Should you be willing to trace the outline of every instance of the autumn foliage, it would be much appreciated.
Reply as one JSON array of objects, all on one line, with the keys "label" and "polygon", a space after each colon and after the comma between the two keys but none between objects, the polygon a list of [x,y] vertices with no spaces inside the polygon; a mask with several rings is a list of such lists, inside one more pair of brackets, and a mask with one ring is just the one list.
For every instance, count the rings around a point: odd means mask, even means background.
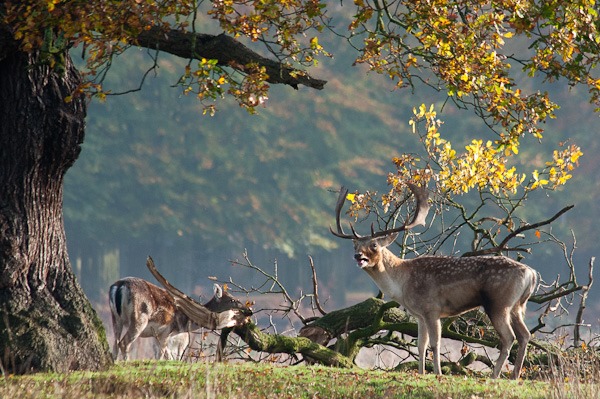
[{"label": "autumn foliage", "polygon": [[[214,0],[205,5],[192,1],[166,1],[158,2],[134,0],[114,1],[27,0],[7,2],[5,19],[14,29],[14,34],[27,52],[39,47],[47,53],[49,62],[56,65],[56,55],[64,48],[81,48],[85,53],[91,82],[85,88],[103,98],[101,80],[113,58],[133,44],[142,32],[155,28],[196,32],[197,26],[213,22],[221,31],[239,40],[264,44],[269,52],[284,64],[307,67],[317,64],[319,57],[336,54],[323,44],[330,33],[344,37],[357,50],[356,63],[367,65],[370,70],[389,76],[397,87],[412,87],[421,82],[446,93],[451,101],[474,110],[496,131],[502,144],[514,150],[524,134],[542,138],[540,123],[552,117],[557,106],[546,93],[527,89],[526,80],[540,75],[546,82],[566,78],[569,83],[585,85],[594,104],[600,103],[600,78],[593,74],[598,59],[600,38],[596,27],[597,11],[593,1],[560,2],[512,1],[481,2],[471,1],[404,1],[354,0],[354,5],[313,0],[259,1],[231,0]],[[248,68],[241,76],[206,59],[197,64],[191,62],[181,74],[183,91],[196,92],[200,99],[213,98],[229,93],[250,109],[265,102],[268,88],[260,83],[265,81],[264,70]]]}]

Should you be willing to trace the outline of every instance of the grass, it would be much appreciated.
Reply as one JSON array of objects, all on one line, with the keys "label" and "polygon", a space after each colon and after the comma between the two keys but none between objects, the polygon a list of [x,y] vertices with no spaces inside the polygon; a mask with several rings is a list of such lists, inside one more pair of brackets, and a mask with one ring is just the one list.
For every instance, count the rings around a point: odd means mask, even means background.
[{"label": "grass", "polygon": [[478,399],[483,398],[547,398],[556,397],[556,387],[547,382],[523,380],[519,381],[499,380],[471,377],[440,376],[388,371],[348,370],[318,366],[291,366],[285,367],[266,364],[238,363],[188,363],[161,361],[136,361],[118,363],[106,372],[75,372],[67,374],[39,374],[24,376],[10,376],[0,379],[0,398],[20,399],[29,398],[59,398],[63,399],[112,398],[249,398],[454,398]]}]

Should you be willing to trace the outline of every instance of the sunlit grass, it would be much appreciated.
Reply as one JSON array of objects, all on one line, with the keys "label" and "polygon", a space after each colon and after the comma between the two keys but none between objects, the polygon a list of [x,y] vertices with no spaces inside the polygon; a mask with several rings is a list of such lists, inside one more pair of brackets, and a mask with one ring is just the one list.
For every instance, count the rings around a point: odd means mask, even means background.
[{"label": "sunlit grass", "polygon": [[600,399],[600,357],[597,348],[591,348],[583,349],[579,348],[564,352],[559,356],[554,357],[545,379],[549,381],[551,388],[549,398],[583,398]]},{"label": "sunlit grass", "polygon": [[144,361],[119,363],[106,372],[76,372],[68,374],[39,374],[19,377],[11,376],[0,380],[0,397],[13,399],[30,398],[268,398],[382,398],[390,397],[415,398],[546,398],[553,395],[553,387],[549,382],[493,380],[483,378],[424,375],[389,371],[347,370],[317,366],[291,366],[285,367],[262,364],[245,363],[241,364],[225,363],[216,364]]}]

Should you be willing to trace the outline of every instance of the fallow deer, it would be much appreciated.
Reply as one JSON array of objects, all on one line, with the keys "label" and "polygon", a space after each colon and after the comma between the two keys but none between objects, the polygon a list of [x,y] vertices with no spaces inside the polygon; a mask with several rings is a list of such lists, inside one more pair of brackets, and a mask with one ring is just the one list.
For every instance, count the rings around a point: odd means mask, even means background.
[{"label": "fallow deer", "polygon": [[400,227],[377,232],[371,227],[371,236],[359,236],[351,224],[352,234],[344,234],[339,216],[349,190],[342,188],[336,206],[336,217],[337,231],[330,229],[335,236],[353,240],[355,252],[354,257],[359,267],[369,275],[384,294],[401,305],[418,320],[418,332],[419,373],[425,373],[426,348],[430,343],[433,354],[434,373],[441,374],[440,360],[441,318],[455,316],[476,308],[482,307],[489,317],[500,339],[500,353],[491,377],[498,378],[516,337],[519,347],[512,374],[514,380],[519,378],[531,335],[523,320],[527,302],[536,285],[537,273],[529,266],[503,256],[452,257],[448,256],[421,256],[411,259],[402,259],[393,254],[387,247],[394,242],[400,232],[424,224],[429,209],[427,189],[407,182],[416,199],[416,210],[412,221]]},{"label": "fallow deer", "polygon": [[[139,337],[155,337],[158,342],[159,352],[158,358],[171,358],[171,354],[167,347],[168,338],[180,334],[186,334],[202,327],[191,321],[185,313],[177,307],[174,299],[167,291],[143,279],[134,277],[127,277],[113,283],[109,290],[109,298],[114,334],[113,358],[117,360],[120,351],[126,361],[132,343]],[[229,312],[233,309],[241,309],[245,312],[248,311],[247,307],[224,290],[219,284],[214,284],[214,296],[203,306],[213,313]],[[235,326],[232,318],[226,314],[220,318],[220,324],[205,327],[220,329]],[[186,348],[189,341],[189,336],[185,344]],[[122,334],[124,326],[126,330],[124,335]]]}]

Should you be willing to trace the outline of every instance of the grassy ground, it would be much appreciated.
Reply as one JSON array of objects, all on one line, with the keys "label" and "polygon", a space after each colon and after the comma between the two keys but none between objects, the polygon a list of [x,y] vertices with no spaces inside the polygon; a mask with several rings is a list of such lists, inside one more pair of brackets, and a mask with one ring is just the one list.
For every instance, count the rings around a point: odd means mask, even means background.
[{"label": "grassy ground", "polygon": [[[59,398],[63,399],[110,398],[292,398],[464,398],[470,399],[487,398],[524,398],[581,397],[580,386],[575,393],[562,383],[559,387],[552,383],[533,381],[490,380],[485,378],[424,375],[387,371],[345,370],[314,366],[281,367],[265,364],[211,364],[145,361],[119,363],[108,371],[100,373],[78,372],[67,374],[39,374],[19,377],[11,376],[0,379],[0,398],[20,399],[27,398]],[[596,394],[592,392],[589,397],[594,398]]]}]

